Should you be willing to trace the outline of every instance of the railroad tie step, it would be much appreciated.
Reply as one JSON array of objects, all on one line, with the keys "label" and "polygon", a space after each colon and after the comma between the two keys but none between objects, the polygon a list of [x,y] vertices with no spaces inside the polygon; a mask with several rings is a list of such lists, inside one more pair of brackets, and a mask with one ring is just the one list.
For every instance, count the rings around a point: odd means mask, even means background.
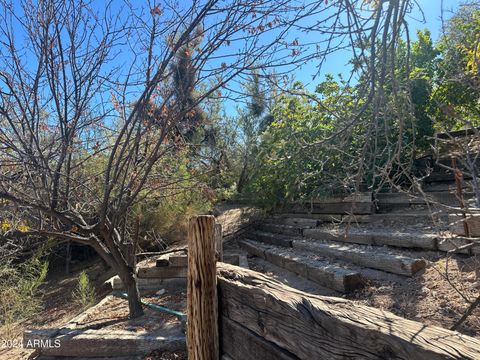
[{"label": "railroad tie step", "polygon": [[300,227],[296,226],[280,224],[266,222],[258,225],[257,226],[258,229],[263,232],[275,233],[279,234],[292,235],[300,236],[302,234],[302,230]]},{"label": "railroad tie step", "polygon": [[312,218],[301,217],[297,217],[293,216],[294,217],[283,216],[279,215],[272,218],[268,219],[269,222],[272,222],[278,224],[293,226],[299,228],[313,228],[317,227],[320,222],[319,220]]},{"label": "railroad tie step", "polygon": [[344,242],[345,243],[353,243],[367,245],[390,246],[404,248],[418,248],[430,250],[437,250],[438,236],[434,234],[406,233],[390,231],[366,230],[359,230],[355,229],[345,230],[313,229],[305,229],[303,233],[304,237],[320,240]]},{"label": "railroad tie step", "polygon": [[376,269],[388,272],[402,275],[411,276],[417,272],[425,268],[426,264],[426,260],[412,258],[405,256],[392,253],[379,248],[369,246],[340,244],[336,243],[324,243],[317,241],[314,242],[306,240],[294,240],[292,243],[293,248],[335,258],[365,267]]},{"label": "railroad tie step", "polygon": [[286,247],[292,247],[292,239],[289,237],[282,235],[283,234],[265,232],[261,231],[257,231],[250,233],[249,236],[250,237],[257,241],[272,245]]},{"label": "railroad tie step", "polygon": [[239,245],[251,254],[266,260],[275,265],[297,274],[314,282],[322,286],[344,293],[349,292],[362,286],[363,282],[359,272],[338,265],[327,261],[313,259],[303,254],[293,252],[292,250],[264,244],[250,240],[240,240]]}]

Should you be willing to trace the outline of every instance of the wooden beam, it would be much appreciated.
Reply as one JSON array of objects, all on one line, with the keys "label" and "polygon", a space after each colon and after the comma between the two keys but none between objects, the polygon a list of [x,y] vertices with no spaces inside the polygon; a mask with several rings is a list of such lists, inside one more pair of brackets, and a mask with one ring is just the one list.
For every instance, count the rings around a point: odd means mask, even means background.
[{"label": "wooden beam", "polygon": [[310,203],[302,204],[297,204],[293,206],[289,211],[296,214],[310,213],[315,214],[364,214],[372,214],[373,210],[373,202],[354,202],[350,203],[344,202],[320,203],[308,204]]},{"label": "wooden beam", "polygon": [[290,237],[284,235],[278,234],[274,234],[260,231],[256,231],[251,233],[248,235],[257,241],[276,246],[288,247],[292,247],[292,241]]},{"label": "wooden beam", "polygon": [[318,284],[325,287],[344,293],[360,288],[363,284],[360,274],[356,271],[352,270],[324,261],[314,260],[300,254],[294,253],[290,250],[275,247],[253,242],[248,240],[242,240],[238,242],[245,250],[257,256],[266,260],[275,265],[286,269]]},{"label": "wooden beam", "polygon": [[187,310],[188,314],[187,331],[187,337],[188,359],[193,360],[219,360],[218,323],[218,310],[216,278],[215,233],[215,217],[208,215],[203,215],[191,219],[189,224],[188,239],[188,265],[187,288]]},{"label": "wooden beam", "polygon": [[97,357],[108,356],[114,358],[126,356],[132,357],[138,355],[143,355],[155,350],[172,351],[185,350],[185,338],[179,328],[165,329],[162,335],[148,335],[144,333],[137,334],[131,331],[113,330],[77,329],[49,329],[52,331],[57,331],[53,335],[48,332],[49,330],[25,330],[23,338],[25,348],[40,350],[42,355],[49,356],[82,357]]},{"label": "wooden beam", "polygon": [[215,224],[214,232],[215,244],[215,248],[217,256],[217,260],[219,261],[223,261],[223,242],[222,225],[218,223]]},{"label": "wooden beam", "polygon": [[188,258],[187,254],[182,254],[180,255],[171,255],[169,258],[170,265],[172,266],[187,267],[188,265]]},{"label": "wooden beam", "polygon": [[221,343],[222,353],[227,354],[233,360],[251,360],[255,359],[262,360],[299,360],[296,356],[289,354],[283,349],[259,336],[251,331],[226,317],[220,317],[221,323]]},{"label": "wooden beam", "polygon": [[220,297],[220,310],[222,315],[227,317],[261,337],[301,359],[328,359],[332,360],[349,359],[411,359],[434,360],[457,359],[480,359],[480,340],[452,331],[404,319],[382,310],[356,304],[351,301],[339,298],[313,295],[291,288],[260,273],[226,264],[220,263],[217,268]]},{"label": "wooden beam", "polygon": [[293,248],[314,253],[320,255],[332,257],[366,267],[402,275],[411,276],[417,272],[425,268],[426,264],[425,260],[412,258],[378,249],[374,251],[370,248],[360,245],[352,245],[332,243],[322,243],[318,241],[300,240],[293,240]]},{"label": "wooden beam", "polygon": [[276,233],[288,235],[301,236],[302,234],[302,229],[297,226],[288,225],[271,223],[262,223],[257,225],[257,229],[264,232]]},{"label": "wooden beam", "polygon": [[137,267],[137,277],[140,278],[183,278],[187,276],[187,268],[185,267],[172,266],[162,267],[151,266],[149,267]]},{"label": "wooden beam", "polygon": [[304,237],[321,240],[370,245],[377,245],[381,246],[385,245],[406,248],[421,248],[431,250],[437,250],[437,235],[433,234],[415,234],[378,230],[366,230],[348,229],[335,230],[318,228],[316,229],[304,229],[303,232]]}]

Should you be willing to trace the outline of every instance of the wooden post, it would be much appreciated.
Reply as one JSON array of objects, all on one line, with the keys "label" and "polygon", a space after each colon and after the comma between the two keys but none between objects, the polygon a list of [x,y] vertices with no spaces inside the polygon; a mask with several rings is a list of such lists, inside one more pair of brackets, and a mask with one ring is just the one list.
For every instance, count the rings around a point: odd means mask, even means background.
[{"label": "wooden post", "polygon": [[215,217],[210,215],[205,215],[192,218],[189,223],[188,240],[188,264],[187,287],[187,344],[189,360],[219,360],[218,324],[218,305],[216,281],[215,232]]},{"label": "wooden post", "polygon": [[218,261],[223,262],[223,242],[222,225],[218,223],[215,224],[214,233],[215,240],[217,259]]}]

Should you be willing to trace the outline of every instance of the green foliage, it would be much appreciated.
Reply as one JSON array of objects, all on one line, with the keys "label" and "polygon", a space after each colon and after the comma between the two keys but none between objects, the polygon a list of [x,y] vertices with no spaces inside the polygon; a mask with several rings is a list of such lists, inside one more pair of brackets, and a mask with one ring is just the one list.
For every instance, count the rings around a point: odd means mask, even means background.
[{"label": "green foliage", "polygon": [[250,82],[246,84],[245,88],[249,101],[246,111],[240,111],[238,120],[242,135],[242,164],[237,185],[237,192],[242,193],[246,185],[250,180],[257,161],[259,137],[266,127],[269,120],[269,114],[265,117],[263,117],[267,109],[267,105],[265,95],[265,91],[261,85],[259,75],[254,72],[251,77]]},{"label": "green foliage", "polygon": [[[132,225],[137,217],[140,221],[140,247],[145,248],[158,247],[160,241],[162,245],[185,241],[186,237],[186,227],[189,217],[202,213],[208,213],[216,199],[216,192],[208,186],[208,174],[205,169],[193,161],[191,152],[187,149],[180,149],[174,154],[162,158],[155,166],[162,170],[163,176],[158,178],[142,194],[142,201],[138,202],[132,210],[129,221]],[[151,188],[160,190],[152,191]]]},{"label": "green foliage", "polygon": [[74,303],[80,308],[85,309],[91,306],[95,303],[95,291],[93,286],[91,283],[85,270],[79,274],[77,285],[72,294],[72,298]]},{"label": "green foliage", "polygon": [[462,5],[453,17],[448,21],[444,35],[440,40],[438,46],[441,52],[437,77],[437,86],[434,97],[439,106],[436,115],[439,129],[457,129],[465,126],[466,121],[475,126],[480,126],[480,114],[479,107],[480,97],[478,57],[479,48],[478,34],[480,34],[480,11],[477,3],[473,2]]},{"label": "green foliage", "polygon": [[34,254],[29,260],[21,263],[15,262],[14,259],[3,259],[0,265],[0,293],[2,298],[0,302],[0,324],[1,332],[10,336],[15,324],[31,316],[41,308],[42,300],[40,286],[45,280],[48,270],[48,262],[45,258],[45,250],[43,249]]},{"label": "green foliage", "polygon": [[[310,94],[310,98],[317,96],[322,99],[322,106],[304,96],[284,95],[278,98],[272,112],[273,121],[262,134],[255,167],[251,179],[245,192],[250,198],[254,198],[264,206],[273,206],[279,202],[300,199],[306,199],[313,196],[319,196],[341,190],[342,184],[348,187],[347,183],[341,182],[356,168],[352,163],[354,154],[359,144],[350,139],[345,143],[343,138],[330,138],[343,115],[339,112],[349,113],[353,106],[353,98],[352,89],[334,81],[333,77],[329,76],[326,81],[317,86],[317,94]],[[301,84],[297,83],[293,85],[292,92],[303,91]],[[334,114],[328,108],[333,105],[338,112]]]},{"label": "green foliage", "polygon": [[[380,112],[371,102],[358,117],[357,112],[363,105],[364,85],[370,81],[361,77],[355,86],[350,86],[340,78],[336,80],[330,74],[318,85],[314,94],[306,92],[299,83],[294,84],[289,93],[304,94],[301,96],[285,95],[278,97],[272,107],[271,118],[261,134],[255,153],[255,168],[244,192],[264,205],[272,206],[281,201],[306,199],[337,191],[347,191],[363,184],[371,188],[383,187],[386,181],[399,185],[405,180],[404,174],[412,170],[412,158],[430,150],[435,130],[453,130],[469,124],[480,125],[479,103],[480,99],[478,59],[473,56],[479,49],[478,35],[480,31],[480,10],[472,4],[461,7],[457,14],[449,21],[445,36],[435,45],[428,30],[418,31],[417,38],[408,49],[406,42],[402,41],[397,45],[392,71],[387,71],[382,90],[382,107]],[[360,69],[360,63],[354,67]]]},{"label": "green foliage", "polygon": [[429,149],[434,131],[434,114],[436,107],[435,102],[431,100],[434,87],[434,79],[437,60],[439,52],[433,44],[429,30],[417,31],[417,40],[412,43],[411,63],[412,65],[410,76],[410,93],[413,106],[415,123],[415,134],[411,134],[411,138],[415,143],[417,149],[424,150]]}]

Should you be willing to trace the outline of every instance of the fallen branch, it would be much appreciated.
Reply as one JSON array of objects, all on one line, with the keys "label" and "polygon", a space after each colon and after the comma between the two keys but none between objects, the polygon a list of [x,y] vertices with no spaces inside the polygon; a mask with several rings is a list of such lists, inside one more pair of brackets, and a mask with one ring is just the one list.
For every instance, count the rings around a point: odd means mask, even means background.
[{"label": "fallen branch", "polygon": [[451,330],[456,330],[468,317],[475,309],[476,307],[480,305],[480,295],[479,295],[474,302],[472,302],[466,311],[462,316],[451,328]]},{"label": "fallen branch", "polygon": [[163,255],[176,252],[182,251],[186,253],[187,253],[187,247],[182,247],[184,248],[180,248],[172,249],[168,250],[159,252],[145,252],[136,254],[136,256],[152,256]]}]

